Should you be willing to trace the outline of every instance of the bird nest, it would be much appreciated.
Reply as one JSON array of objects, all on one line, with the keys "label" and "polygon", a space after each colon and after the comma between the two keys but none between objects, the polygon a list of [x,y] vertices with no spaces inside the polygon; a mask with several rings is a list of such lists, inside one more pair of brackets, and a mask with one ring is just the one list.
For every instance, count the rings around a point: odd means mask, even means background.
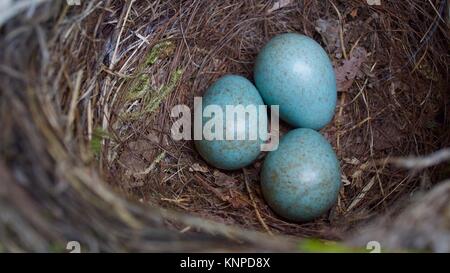
[{"label": "bird nest", "polygon": [[[2,132],[0,170],[0,203],[5,213],[0,216],[0,250],[61,250],[67,241],[76,240],[89,251],[114,251],[253,250],[295,250],[303,238],[344,240],[374,218],[399,212],[417,193],[422,193],[449,175],[449,170],[439,165],[418,172],[399,167],[408,163],[402,157],[424,155],[437,151],[449,144],[448,43],[446,19],[446,1],[381,1],[380,5],[371,5],[371,1],[148,1],[81,1],[81,5],[68,5],[62,1],[47,1],[18,9],[21,15],[7,14],[0,20],[1,93],[0,97]],[[297,32],[313,38],[323,46],[333,62],[338,84],[338,100],[334,120],[320,132],[331,142],[341,163],[343,184],[336,204],[326,215],[307,223],[287,222],[272,212],[262,197],[259,184],[259,173],[265,154],[249,167],[238,171],[223,171],[206,164],[195,150],[192,141],[174,141],[171,136],[171,109],[180,103],[192,107],[194,96],[201,96],[209,85],[224,74],[239,74],[251,80],[255,57],[266,42],[275,34]],[[292,128],[282,123],[281,134]]]}]

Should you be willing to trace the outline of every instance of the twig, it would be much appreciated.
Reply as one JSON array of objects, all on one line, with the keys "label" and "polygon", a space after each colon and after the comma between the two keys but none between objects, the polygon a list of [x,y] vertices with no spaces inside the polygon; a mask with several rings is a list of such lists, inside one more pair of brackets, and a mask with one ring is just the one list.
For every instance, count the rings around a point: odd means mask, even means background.
[{"label": "twig", "polygon": [[75,84],[73,90],[68,115],[66,129],[66,140],[70,139],[71,135],[71,128],[73,121],[74,123],[76,107],[78,102],[78,98],[80,93],[82,77],[83,77],[83,70],[80,70],[77,72]]},{"label": "twig", "polygon": [[2,4],[2,10],[0,10],[0,26],[1,26],[11,18],[22,12],[28,8],[33,7],[35,7],[40,4],[46,2],[50,1],[48,0],[26,0],[24,1],[16,1],[8,3]]},{"label": "twig", "polygon": [[426,156],[418,157],[396,158],[391,158],[387,159],[387,163],[392,163],[400,167],[418,170],[426,168],[437,165],[446,161],[450,161],[450,148],[445,148],[430,154]]},{"label": "twig", "polygon": [[248,177],[246,169],[243,169],[244,178],[245,184],[247,190],[251,201],[255,211],[257,217],[259,221],[268,234],[273,235],[273,234],[265,222],[261,215],[259,211],[248,183]]},{"label": "twig", "polygon": [[[343,28],[343,20],[341,15],[338,9],[332,1],[330,1],[330,2],[337,13],[339,20],[339,34],[341,47],[344,58],[347,60],[348,58],[345,47],[344,39],[343,34],[344,29]],[[341,97],[339,110],[338,115],[338,125],[340,128],[343,112],[343,110],[346,98],[346,92],[343,92]],[[338,150],[340,150],[340,134],[336,134],[337,151]],[[359,42],[359,38],[358,41],[356,42]]]},{"label": "twig", "polygon": [[128,17],[132,6],[134,1],[135,0],[131,0],[130,5],[129,3],[128,8],[124,17],[121,28],[119,33],[114,51],[112,56],[111,61],[109,68],[112,70],[116,62],[116,57],[122,34]]},{"label": "twig", "polygon": [[371,179],[364,187],[361,191],[351,203],[348,207],[346,211],[347,212],[351,211],[365,196],[369,191],[371,189],[375,182],[375,176],[371,178]]},{"label": "twig", "polygon": [[339,20],[340,23],[339,32],[341,47],[343,54],[344,57],[347,61],[348,57],[348,56],[346,52],[344,40],[343,34],[344,30],[343,24],[343,20],[342,16],[340,12],[336,6],[331,0],[330,2],[331,4],[337,13]]}]

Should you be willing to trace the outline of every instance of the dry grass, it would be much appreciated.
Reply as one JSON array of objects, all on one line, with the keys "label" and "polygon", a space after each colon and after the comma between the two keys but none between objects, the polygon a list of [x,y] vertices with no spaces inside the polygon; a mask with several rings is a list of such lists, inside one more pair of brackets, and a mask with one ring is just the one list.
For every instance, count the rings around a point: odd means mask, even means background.
[{"label": "dry grass", "polygon": [[[29,209],[43,218],[29,216],[25,225],[19,217],[12,230],[27,226],[40,247],[49,249],[49,242],[72,236],[83,242],[91,242],[91,250],[179,250],[234,249],[236,242],[246,242],[250,249],[291,249],[292,245],[283,245],[281,237],[261,243],[262,234],[247,230],[258,230],[268,234],[340,239],[359,224],[397,207],[401,200],[427,187],[422,181],[440,181],[446,174],[442,168],[432,167],[423,172],[409,172],[392,165],[389,158],[428,154],[449,145],[448,74],[448,33],[442,17],[446,1],[382,1],[382,6],[369,6],[363,1],[294,1],[285,7],[273,10],[273,1],[86,1],[81,7],[44,4],[32,16],[15,19],[1,28],[1,121],[3,125],[0,168],[0,176],[9,178],[4,189],[23,196],[23,203],[11,205],[8,198],[0,200],[13,216]],[[221,172],[205,164],[195,151],[191,142],[173,141],[170,136],[170,109],[177,104],[193,105],[193,96],[200,96],[215,79],[227,73],[241,74],[251,79],[253,63],[260,49],[274,34],[293,31],[313,37],[328,50],[336,68],[340,67],[362,48],[368,53],[350,88],[340,91],[335,119],[322,132],[334,146],[341,161],[344,185],[335,208],[318,220],[303,224],[288,223],[276,216],[267,206],[261,197],[258,174],[263,157],[245,171]],[[318,19],[337,22],[337,44],[318,32]],[[154,238],[178,243],[175,247],[155,244]],[[61,223],[52,229],[55,239],[41,231],[48,229],[48,223]],[[33,249],[34,244],[27,245],[23,239],[16,249]],[[199,247],[198,243],[206,237],[210,245]],[[123,194],[138,202],[128,201],[119,195]],[[141,241],[127,241],[130,234]],[[282,123],[282,132],[290,129]],[[204,231],[222,236],[204,235]],[[1,238],[10,232],[0,231]],[[79,228],[88,230],[81,235]],[[102,180],[112,185],[113,191]]]}]

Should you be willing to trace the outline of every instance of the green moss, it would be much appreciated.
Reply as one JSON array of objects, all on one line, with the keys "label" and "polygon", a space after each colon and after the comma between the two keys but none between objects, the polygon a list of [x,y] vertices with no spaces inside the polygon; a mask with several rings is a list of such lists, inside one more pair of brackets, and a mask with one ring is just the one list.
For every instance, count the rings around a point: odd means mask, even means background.
[{"label": "green moss", "polygon": [[90,146],[92,152],[95,156],[99,156],[101,151],[102,145],[102,140],[110,137],[109,133],[101,128],[102,127],[98,127],[94,129],[94,130],[91,141]]},{"label": "green moss", "polygon": [[127,97],[127,101],[132,101],[137,99],[141,99],[149,89],[150,87],[150,78],[148,74],[142,74],[137,80],[135,85],[132,88],[130,92]]},{"label": "green moss", "polygon": [[[143,65],[144,69],[149,67],[156,63],[160,59],[165,58],[169,56],[173,53],[175,46],[171,41],[164,41],[155,45],[149,52]],[[141,99],[150,89],[151,91],[150,84],[150,77],[147,73],[142,73],[138,78],[133,80],[133,83],[129,93],[127,96],[127,100],[130,101]]]},{"label": "green moss", "polygon": [[300,243],[298,247],[301,252],[324,253],[349,253],[368,252],[367,250],[363,249],[348,247],[333,241],[327,241],[315,239],[305,239]]},{"label": "green moss", "polygon": [[168,84],[165,85],[155,92],[152,92],[148,98],[148,100],[145,105],[145,108],[144,112],[147,113],[151,113],[157,110],[162,102],[163,101],[170,95],[177,85],[184,71],[180,69],[178,69],[172,74]]},{"label": "green moss", "polygon": [[145,66],[150,66],[156,63],[159,59],[164,58],[171,55],[173,52],[175,48],[174,44],[170,41],[164,41],[155,45],[151,50],[146,59]]},{"label": "green moss", "polygon": [[[133,119],[145,113],[151,113],[158,109],[161,103],[174,89],[183,72],[180,70],[176,70],[172,75],[168,84],[158,89],[153,88],[150,84],[151,79],[149,73],[144,73],[133,80],[130,90],[126,97],[127,102],[131,103],[137,100],[141,100],[141,106],[140,111],[129,113],[125,113],[121,115],[121,118],[126,119]],[[143,62],[144,69],[154,65],[159,60],[172,55],[175,48],[175,45],[170,41],[164,41],[157,44],[151,49],[146,58],[144,64]]]},{"label": "green moss", "polygon": [[52,253],[60,253],[67,252],[66,247],[60,243],[56,242],[55,242],[51,244],[50,243],[48,251]]},{"label": "green moss", "polygon": [[122,115],[122,119],[126,119],[127,120],[131,119],[135,119],[139,117],[144,114],[152,113],[158,110],[161,104],[174,90],[182,76],[184,71],[181,69],[176,69],[172,74],[168,83],[156,90],[152,90],[151,88],[145,89],[146,91],[142,95],[141,99],[143,99],[141,103],[142,107],[140,111],[133,112]]},{"label": "green moss", "polygon": [[160,153],[153,161],[152,164],[155,165],[162,161],[165,157],[166,153],[164,152]]}]

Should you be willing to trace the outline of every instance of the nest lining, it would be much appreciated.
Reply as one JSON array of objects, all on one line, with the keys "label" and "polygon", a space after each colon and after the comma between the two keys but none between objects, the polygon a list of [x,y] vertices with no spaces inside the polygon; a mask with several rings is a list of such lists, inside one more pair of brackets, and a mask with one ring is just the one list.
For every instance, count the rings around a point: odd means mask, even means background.
[{"label": "nest lining", "polygon": [[[437,150],[449,143],[446,70],[446,34],[438,19],[444,1],[428,6],[419,1],[385,2],[380,6],[370,6],[363,1],[328,2],[324,1],[293,1],[282,7],[271,2],[193,1],[173,1],[105,1],[85,3],[78,7],[51,8],[49,20],[55,23],[46,43],[48,49],[45,70],[38,72],[46,89],[38,92],[38,100],[51,126],[70,155],[89,167],[96,180],[105,180],[115,191],[143,204],[164,208],[251,230],[259,230],[266,233],[329,239],[342,239],[358,225],[397,207],[413,193],[430,186],[431,181],[438,181],[443,174],[436,167],[419,176],[388,164],[390,157],[426,154]],[[273,213],[263,200],[259,187],[259,172],[264,154],[251,166],[241,171],[229,172],[221,171],[205,164],[189,141],[173,141],[169,134],[174,119],[170,117],[171,108],[178,104],[192,105],[194,96],[200,96],[213,81],[225,74],[239,74],[251,79],[254,61],[258,52],[272,36],[285,32],[298,32],[312,37],[326,49],[338,74],[338,103],[334,119],[322,132],[332,144],[341,162],[343,186],[336,206],[326,215],[312,222],[300,224],[286,222]],[[172,219],[165,224],[187,234],[199,232]],[[281,134],[291,129],[286,124],[281,124]],[[65,168],[55,171],[61,175]],[[48,147],[51,154],[56,148]],[[56,144],[46,141],[48,146]]]},{"label": "nest lining", "polygon": [[[129,74],[143,73],[141,77],[129,85],[143,88],[134,92],[143,96],[120,98],[111,108],[119,111],[118,118],[113,116],[108,124],[117,134],[119,141],[109,141],[104,156],[115,155],[105,162],[105,171],[111,175],[109,181],[143,202],[183,211],[228,224],[275,233],[326,238],[335,238],[362,220],[384,211],[402,196],[415,190],[418,180],[405,172],[379,163],[386,157],[429,153],[439,146],[439,129],[430,128],[429,120],[436,120],[438,109],[442,109],[442,94],[437,87],[430,96],[428,86],[440,86],[424,68],[411,72],[414,67],[405,57],[414,51],[411,34],[403,32],[395,35],[397,27],[406,30],[412,27],[405,19],[414,16],[423,17],[415,1],[404,4],[405,11],[392,18],[387,15],[402,6],[389,3],[380,8],[354,3],[341,5],[338,15],[332,4],[298,3],[270,12],[271,3],[252,4],[234,3],[209,4],[193,2],[174,9],[169,8],[147,20],[138,12],[127,21],[122,36],[130,39],[130,44],[125,43],[120,48],[132,50],[147,60],[138,70],[130,64],[118,67]],[[344,184],[337,205],[329,214],[311,223],[299,224],[285,222],[271,212],[261,196],[258,176],[263,156],[245,171],[223,172],[205,164],[198,155],[190,142],[171,141],[170,126],[174,121],[169,115],[171,107],[177,104],[192,105],[193,96],[200,96],[209,85],[220,76],[228,73],[243,75],[251,79],[254,60],[260,48],[274,35],[282,32],[299,32],[315,38],[328,50],[336,69],[346,65],[358,65],[358,58],[364,58],[357,69],[354,81],[345,89],[346,80],[338,77],[340,90],[335,119],[322,132],[333,145],[342,163]],[[333,27],[342,28],[344,47],[327,34]],[[138,27],[142,21],[142,35],[156,46],[146,46],[132,31]],[[127,82],[115,92],[125,95],[130,87]],[[152,38],[152,30],[164,29],[160,38]],[[425,54],[423,64],[430,66],[435,65],[429,56]],[[130,56],[128,61],[134,61],[132,54],[122,53]],[[290,129],[284,124],[282,134]],[[320,30],[322,22],[329,24]]]}]

